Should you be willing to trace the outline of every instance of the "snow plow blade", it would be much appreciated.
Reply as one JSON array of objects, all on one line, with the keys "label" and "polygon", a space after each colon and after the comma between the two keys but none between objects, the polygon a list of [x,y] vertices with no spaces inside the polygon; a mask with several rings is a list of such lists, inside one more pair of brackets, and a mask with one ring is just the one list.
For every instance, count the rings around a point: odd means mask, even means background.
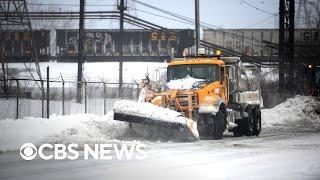
[{"label": "snow plow blade", "polygon": [[185,136],[188,136],[184,138],[191,140],[199,140],[199,134],[197,128],[197,124],[191,119],[184,117],[179,113],[175,111],[165,108],[159,107],[150,103],[142,102],[136,102],[123,100],[121,101],[117,101],[114,106],[114,120],[124,121],[133,123],[150,125],[151,126],[162,127],[170,129],[177,130]]}]

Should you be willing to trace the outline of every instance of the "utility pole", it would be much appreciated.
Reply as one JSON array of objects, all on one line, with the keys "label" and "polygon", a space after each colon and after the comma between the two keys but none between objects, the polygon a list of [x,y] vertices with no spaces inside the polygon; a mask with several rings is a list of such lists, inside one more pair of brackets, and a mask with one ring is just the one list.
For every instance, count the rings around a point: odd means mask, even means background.
[{"label": "utility pole", "polygon": [[119,26],[120,32],[120,51],[119,68],[119,97],[123,96],[122,95],[122,91],[123,77],[123,38],[124,20],[124,11],[128,8],[126,8],[124,0],[120,0],[120,4],[118,0],[117,7],[120,13],[120,28]]},{"label": "utility pole", "polygon": [[279,56],[279,89],[284,90],[292,90],[294,83],[294,71],[298,68],[295,66],[294,53],[295,55],[294,48],[294,27],[295,27],[294,23],[295,9],[294,5],[295,1],[293,0],[279,0]]},{"label": "utility pole", "polygon": [[285,33],[284,29],[285,11],[285,0],[279,0],[279,50],[278,48],[279,55],[278,53],[279,59],[279,90],[284,90],[285,84],[284,76],[284,72],[285,68],[284,69],[285,61],[284,51],[285,43]]},{"label": "utility pole", "polygon": [[[289,19],[288,29],[289,36],[288,38],[287,49],[287,53],[289,61],[289,85],[288,83],[289,88],[288,89],[292,91],[292,90],[296,89],[294,87],[299,84],[299,86],[301,85],[300,80],[301,80],[301,76],[296,79],[295,76],[295,72],[299,72],[299,71],[301,67],[298,66],[295,60],[295,52],[294,39],[295,19],[295,0],[287,0],[287,6],[289,6],[288,19]],[[294,83],[296,82],[297,79],[298,84]]]},{"label": "utility pole", "polygon": [[77,84],[77,103],[81,103],[82,99],[82,83],[83,71],[84,53],[84,12],[85,0],[80,0],[80,9],[79,28],[79,35],[78,50],[78,54],[77,58],[78,62],[78,67]]},{"label": "utility pole", "polygon": [[[6,94],[6,98],[8,99],[7,85],[6,70],[4,57],[3,52],[3,45],[4,39],[0,39],[0,58],[2,71],[3,85],[4,90],[4,94]],[[1,24],[0,26],[1,28]]]},{"label": "utility pole", "polygon": [[199,0],[195,0],[195,55],[199,54],[198,53],[200,36],[200,24],[199,9]]}]

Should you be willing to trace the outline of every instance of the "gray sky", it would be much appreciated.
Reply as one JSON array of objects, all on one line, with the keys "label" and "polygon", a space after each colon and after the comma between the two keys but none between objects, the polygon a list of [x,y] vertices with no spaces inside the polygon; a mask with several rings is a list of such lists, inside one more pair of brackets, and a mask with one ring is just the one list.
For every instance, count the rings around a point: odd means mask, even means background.
[{"label": "gray sky", "polygon": [[[201,21],[223,28],[273,28],[277,27],[277,16],[273,15],[278,13],[278,0],[219,0],[200,0],[200,15]],[[158,16],[168,16],[168,15],[162,13],[141,5],[130,0],[128,0],[128,6],[136,9],[137,10],[129,9],[129,13],[133,15],[137,15],[138,17],[169,28],[194,28],[193,25],[190,25],[166,19]],[[191,18],[194,18],[194,0],[139,0],[145,3]],[[29,0],[28,3],[51,4],[50,8],[61,9],[61,11],[69,11],[71,10],[76,11],[80,8],[75,5],[80,4],[78,0]],[[87,11],[102,10],[108,11],[109,10],[116,10],[116,6],[102,6],[105,5],[115,5],[118,0],[87,0],[85,4],[89,5],[86,8]],[[86,23],[86,28],[117,28],[119,23],[115,20],[109,21],[99,20],[88,20]],[[148,11],[157,14],[157,16],[149,14],[141,11]],[[40,6],[44,9],[48,9],[48,6]],[[55,4],[66,4],[61,6]]]}]

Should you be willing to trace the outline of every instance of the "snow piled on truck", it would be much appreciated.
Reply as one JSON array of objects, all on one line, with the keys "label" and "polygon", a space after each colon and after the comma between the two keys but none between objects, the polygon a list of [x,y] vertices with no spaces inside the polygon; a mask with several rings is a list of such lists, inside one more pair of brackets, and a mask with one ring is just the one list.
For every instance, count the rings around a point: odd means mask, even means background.
[{"label": "snow piled on truck", "polygon": [[[180,113],[174,110],[167,108],[160,107],[151,103],[141,102],[137,102],[125,100],[120,100],[122,101],[117,101],[114,105],[114,112],[120,114],[125,115],[127,119],[121,119],[125,121],[130,121],[128,116],[139,117],[137,118],[148,119],[145,123],[134,128],[136,133],[141,135],[143,137],[153,136],[163,140],[167,139],[183,141],[186,140],[199,140],[199,135],[197,127],[197,123],[192,120],[185,117]],[[181,128],[171,128],[175,126],[179,126]]]},{"label": "snow piled on truck", "polygon": [[160,107],[152,104],[151,103],[141,102],[135,102],[127,100],[123,100],[121,101],[117,101],[114,105],[114,111],[118,113],[122,113],[132,115],[138,115],[149,118],[152,118],[156,120],[168,121],[169,122],[174,122],[182,124],[186,124],[186,119],[188,118],[183,117],[179,112],[165,108]]},{"label": "snow piled on truck", "polygon": [[185,78],[173,80],[170,81],[166,84],[167,88],[172,89],[179,89],[181,90],[190,89],[194,88],[195,85],[200,82],[204,81],[203,79],[199,79],[191,77],[189,75],[185,77]]},{"label": "snow piled on truck", "polygon": [[303,96],[297,95],[296,97],[287,99],[286,101],[270,109],[262,109],[262,128],[278,128],[297,131],[301,131],[320,132],[320,116],[317,111],[319,111],[320,106],[320,102],[317,98],[309,96]]}]

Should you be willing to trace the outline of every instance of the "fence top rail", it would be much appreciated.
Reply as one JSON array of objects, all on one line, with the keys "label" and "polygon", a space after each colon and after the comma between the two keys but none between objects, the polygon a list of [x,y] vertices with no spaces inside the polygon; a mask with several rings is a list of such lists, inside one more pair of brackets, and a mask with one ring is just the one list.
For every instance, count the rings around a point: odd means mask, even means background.
[{"label": "fence top rail", "polygon": [[[0,79],[0,81],[34,81],[39,82],[43,81],[45,82],[48,80],[44,79],[41,80],[39,79],[20,78],[9,78],[7,79]],[[115,82],[111,82],[95,81],[82,81],[79,83],[95,84],[117,85],[121,83],[119,83]],[[56,83],[78,83],[77,81],[70,81],[54,80],[49,80],[49,82]],[[124,85],[140,85],[137,83],[122,83]]]}]

